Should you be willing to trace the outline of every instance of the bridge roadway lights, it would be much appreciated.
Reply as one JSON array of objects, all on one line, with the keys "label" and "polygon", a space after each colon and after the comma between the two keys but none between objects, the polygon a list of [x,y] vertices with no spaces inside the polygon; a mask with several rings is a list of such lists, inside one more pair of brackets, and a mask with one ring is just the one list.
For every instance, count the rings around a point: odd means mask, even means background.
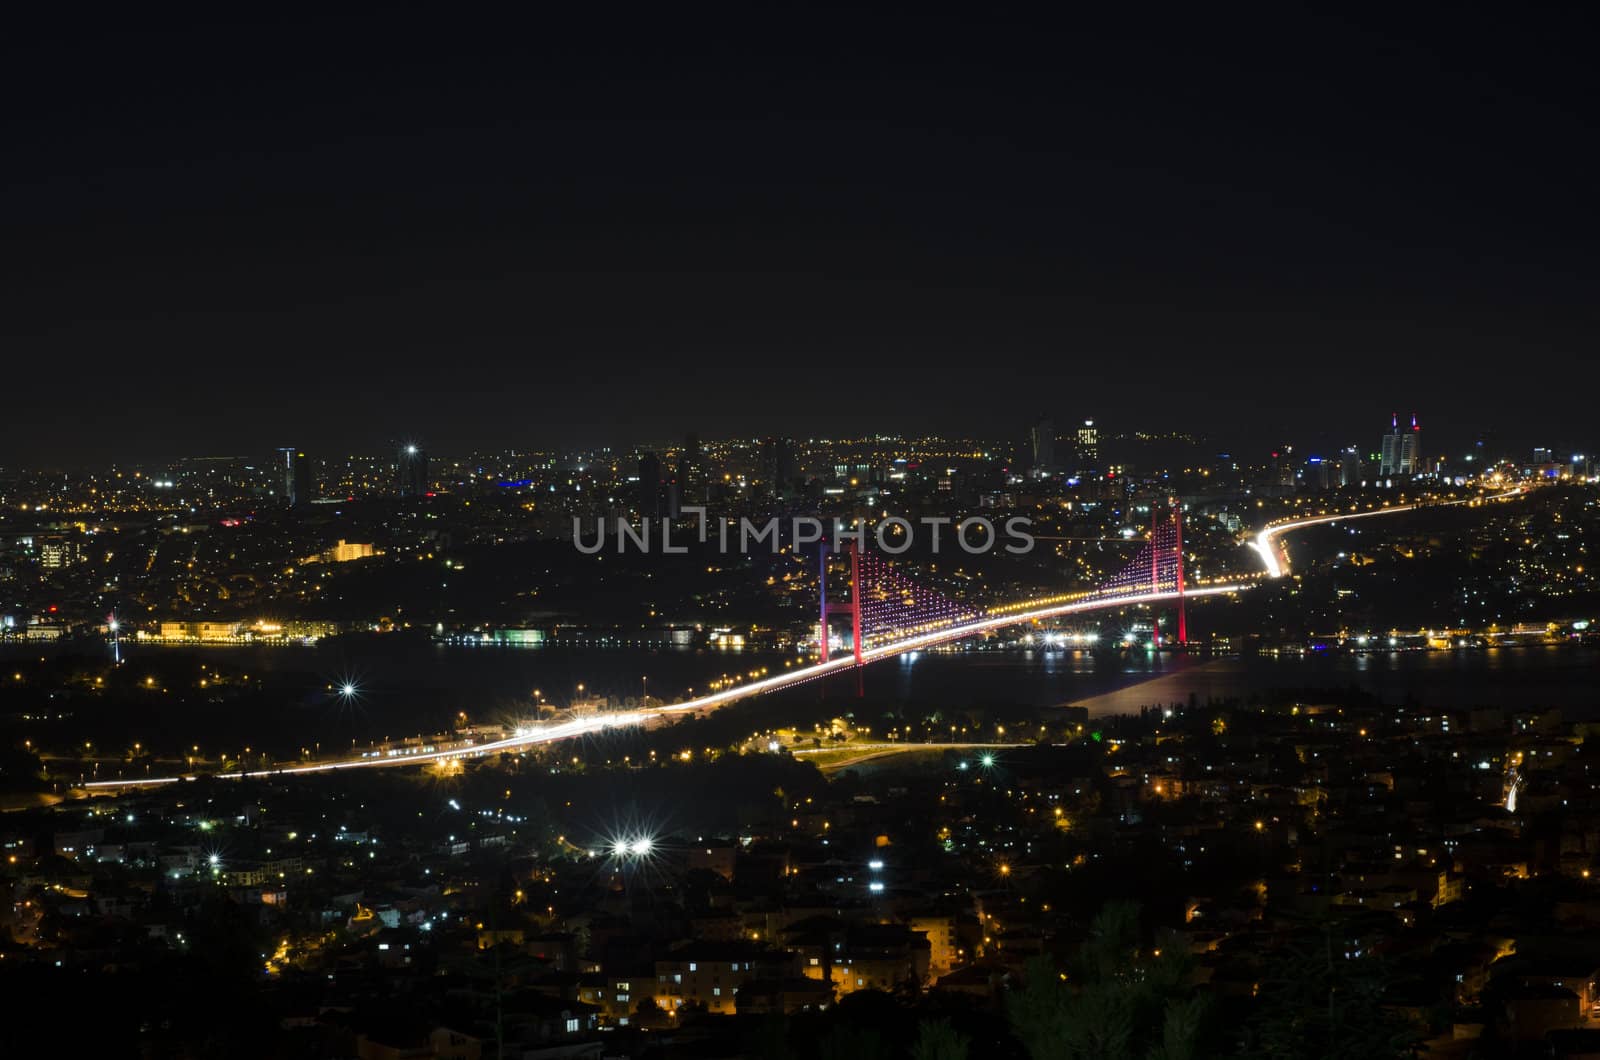
[{"label": "bridge roadway lights", "polygon": [[[221,775],[230,779],[269,779],[368,768],[420,765],[442,760],[484,756],[586,735],[609,728],[634,726],[655,718],[719,708],[746,698],[774,691],[857,666],[853,656],[815,664],[673,705],[578,719],[474,746],[389,758],[364,758],[257,770]],[[1127,607],[1178,599],[1178,590],[1155,593],[1140,593],[1089,599],[976,620],[861,651],[861,665],[913,651],[922,650],[990,631],[1063,615]],[[85,791],[159,786],[198,779],[190,775],[93,781],[80,786]],[[1234,583],[1186,589],[1183,594],[1189,597],[1235,594],[1253,587],[1251,583]]]}]

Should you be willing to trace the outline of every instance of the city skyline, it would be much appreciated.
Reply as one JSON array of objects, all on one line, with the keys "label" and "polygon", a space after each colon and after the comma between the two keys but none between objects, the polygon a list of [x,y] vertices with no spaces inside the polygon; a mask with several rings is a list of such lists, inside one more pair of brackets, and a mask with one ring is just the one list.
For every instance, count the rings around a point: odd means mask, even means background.
[{"label": "city skyline", "polygon": [[[265,461],[288,452],[303,451],[314,461],[347,459],[390,460],[397,471],[420,456],[424,474],[429,456],[453,460],[508,454],[547,453],[564,457],[600,453],[667,453],[681,449],[691,436],[709,444],[757,443],[775,440],[818,445],[896,440],[909,444],[938,440],[966,440],[989,444],[993,459],[1026,465],[1037,458],[1035,434],[1045,422],[1054,426],[1052,450],[1066,455],[1082,451],[1085,425],[1103,439],[1167,438],[1192,446],[1200,458],[1227,456],[1247,464],[1275,460],[1281,447],[1290,446],[1299,456],[1333,460],[1353,448],[1365,458],[1380,459],[1391,428],[1404,419],[1408,430],[1418,429],[1420,414],[1414,411],[1376,414],[1377,405],[1352,411],[1373,413],[1369,423],[1349,421],[1346,428],[1273,430],[1237,428],[1232,434],[1213,434],[1199,428],[1202,424],[1121,422],[1103,417],[1046,416],[1020,419],[994,430],[929,431],[847,430],[831,434],[800,432],[667,431],[656,434],[621,429],[607,435],[579,439],[554,436],[485,443],[428,437],[419,431],[407,432],[408,441],[397,442],[373,433],[352,433],[342,442],[286,446],[281,436],[246,440],[232,450],[198,441],[148,449],[125,445],[63,457],[54,449],[40,456],[25,449],[0,452],[0,470],[81,470],[110,467],[158,467],[190,461],[223,459]],[[1459,466],[1464,457],[1523,461],[1542,451],[1551,459],[1566,459],[1600,450],[1590,424],[1575,422],[1513,435],[1494,423],[1474,425],[1451,421],[1447,411],[1435,409],[1427,424],[1429,455]]]}]

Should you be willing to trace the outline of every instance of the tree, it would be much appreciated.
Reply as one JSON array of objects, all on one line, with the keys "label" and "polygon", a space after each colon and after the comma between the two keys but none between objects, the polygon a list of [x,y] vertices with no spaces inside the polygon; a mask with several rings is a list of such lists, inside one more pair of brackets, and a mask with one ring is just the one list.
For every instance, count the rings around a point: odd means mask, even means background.
[{"label": "tree", "polygon": [[776,1060],[793,1060],[798,1055],[793,1044],[790,1020],[780,1013],[775,1013],[762,1020],[751,1037],[751,1054]]},{"label": "tree", "polygon": [[967,1060],[969,1053],[969,1038],[954,1031],[947,1020],[925,1020],[920,1023],[918,1036],[912,1047],[912,1060]]},{"label": "tree", "polygon": [[1391,981],[1383,960],[1372,957],[1348,959],[1336,953],[1331,927],[1325,926],[1322,937],[1313,943],[1294,946],[1267,968],[1262,979],[1257,1007],[1245,1023],[1238,1055],[1256,1060],[1321,1060],[1397,1060],[1414,1057],[1418,1037],[1407,1024],[1381,1003]]},{"label": "tree", "polygon": [[36,791],[45,788],[43,767],[40,758],[29,749],[6,746],[0,748],[0,791],[11,792]]},{"label": "tree", "polygon": [[861,1029],[847,1025],[836,1025],[820,1041],[817,1055],[834,1060],[878,1060],[884,1053],[881,1036],[871,1029]]},{"label": "tree", "polygon": [[1164,1016],[1161,1041],[1149,1051],[1149,1060],[1192,1060],[1197,1055],[1195,1048],[1206,1007],[1205,997],[1195,996],[1186,1001],[1169,1003]]},{"label": "tree", "polygon": [[1189,959],[1183,943],[1163,945],[1143,956],[1137,948],[1138,908],[1133,903],[1117,902],[1106,905],[1092,923],[1089,935],[1070,963],[1071,973],[1059,970],[1052,959],[1044,955],[1028,963],[1024,986],[1007,998],[1012,1028],[1033,1060],[1191,1060],[1205,1011],[1204,1000],[1187,993]]}]

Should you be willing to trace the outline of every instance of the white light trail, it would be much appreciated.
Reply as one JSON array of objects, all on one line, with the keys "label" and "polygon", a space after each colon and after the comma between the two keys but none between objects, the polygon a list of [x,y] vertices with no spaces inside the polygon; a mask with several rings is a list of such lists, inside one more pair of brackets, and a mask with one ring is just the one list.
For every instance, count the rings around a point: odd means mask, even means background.
[{"label": "white light trail", "polygon": [[1311,526],[1415,510],[1424,507],[1440,507],[1503,499],[1521,494],[1523,490],[1519,487],[1500,493],[1486,496],[1447,501],[1422,502],[1388,506],[1365,511],[1347,512],[1288,521],[1267,526],[1248,544],[1262,557],[1268,578],[1279,579],[1288,573],[1287,557],[1276,542],[1276,538],[1283,533]]},{"label": "white light trail", "polygon": [[[612,728],[636,726],[654,718],[719,708],[746,698],[778,690],[854,667],[854,658],[848,655],[825,663],[818,663],[676,704],[626,712],[609,712],[542,726],[498,740],[443,749],[220,774],[228,779],[260,779],[335,772],[354,769],[413,765],[487,755],[586,735]],[[863,650],[862,659],[865,664],[1007,627],[1063,615],[1175,600],[1181,595],[1190,598],[1236,593],[1251,588],[1249,582],[1175,590],[1097,597],[983,618]],[[90,790],[150,787],[198,779],[192,775],[92,781],[81,786]]]},{"label": "white light trail", "polygon": [[1274,539],[1280,534],[1311,526],[1352,519],[1397,513],[1418,508],[1420,504],[1405,504],[1357,512],[1348,512],[1327,516],[1313,517],[1271,525],[1261,531],[1250,545],[1259,553],[1265,565],[1268,577],[1275,579],[1283,577],[1288,572],[1286,558]]}]

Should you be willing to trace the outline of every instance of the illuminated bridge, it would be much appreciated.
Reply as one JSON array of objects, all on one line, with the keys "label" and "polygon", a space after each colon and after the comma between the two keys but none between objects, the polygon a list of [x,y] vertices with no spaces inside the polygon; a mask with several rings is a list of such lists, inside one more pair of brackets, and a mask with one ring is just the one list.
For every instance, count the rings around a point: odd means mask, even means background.
[{"label": "illuminated bridge", "polygon": [[[1185,602],[1188,598],[1236,594],[1257,584],[1248,580],[1206,585],[1188,585],[1183,574],[1182,518],[1175,512],[1156,520],[1148,539],[1130,562],[1099,589],[978,610],[915,582],[888,559],[852,548],[846,550],[851,571],[848,601],[830,601],[826,592],[827,554],[821,556],[822,601],[818,634],[819,662],[674,704],[629,711],[608,712],[557,722],[530,725],[503,739],[390,755],[375,755],[222,774],[231,778],[267,778],[392,766],[407,766],[497,754],[616,728],[641,725],[659,719],[717,709],[739,701],[859,668],[877,661],[1016,626],[1065,616],[1137,606],[1170,605],[1177,610],[1176,640],[1186,640]],[[1283,577],[1288,561],[1277,539],[1284,533],[1307,526],[1412,510],[1422,505],[1405,504],[1360,511],[1341,512],[1281,522],[1262,530],[1251,544],[1261,555],[1269,578]],[[198,779],[194,775],[99,780],[82,785],[89,790],[161,785]],[[849,653],[834,658],[831,649],[833,618],[843,615],[850,621]],[[1442,504],[1476,503],[1516,496],[1519,490],[1491,496]],[[1159,619],[1152,637],[1158,645],[1161,637]]]},{"label": "illuminated bridge", "polygon": [[[269,778],[366,768],[413,765],[494,754],[585,735],[610,728],[640,725],[655,719],[716,709],[751,697],[794,686],[908,652],[918,651],[1008,627],[1060,616],[1149,604],[1176,603],[1182,598],[1236,593],[1250,587],[1251,582],[1109,595],[1090,594],[1071,602],[1024,606],[1000,614],[984,616],[863,648],[858,661],[855,653],[801,667],[711,694],[664,706],[629,711],[607,712],[555,723],[533,725],[501,740],[389,757],[362,757],[221,774],[230,778]],[[161,785],[198,778],[189,775],[92,781],[81,786],[89,790]]]}]

